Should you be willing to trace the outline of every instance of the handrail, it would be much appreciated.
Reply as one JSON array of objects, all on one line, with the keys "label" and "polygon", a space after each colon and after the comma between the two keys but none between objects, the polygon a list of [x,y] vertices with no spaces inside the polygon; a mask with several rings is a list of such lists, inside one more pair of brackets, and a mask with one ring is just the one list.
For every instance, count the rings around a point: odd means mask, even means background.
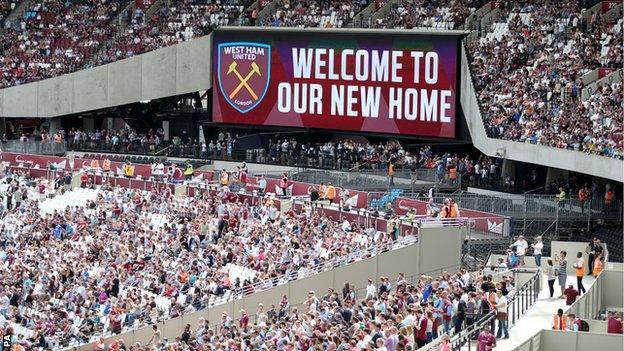
[{"label": "handrail", "polygon": [[[535,272],[533,276],[524,284],[519,288],[516,291],[508,302],[507,312],[508,324],[508,328],[512,327],[517,319],[525,313],[536,302],[540,290],[541,274],[541,270],[528,269],[523,268],[521,269],[515,269],[511,270],[514,274]],[[496,312],[494,309],[463,330],[461,330],[453,335],[450,340],[453,350],[463,350],[467,348],[468,351],[478,349],[471,344],[471,340],[477,337],[482,328],[493,323],[493,321],[496,316]],[[427,351],[437,350],[443,341],[441,336],[420,350]],[[467,347],[461,348],[465,345]]]},{"label": "handrail", "polygon": [[[234,301],[248,295],[258,292],[264,291],[287,283],[291,281],[305,278],[349,264],[387,252],[402,248],[414,244],[418,241],[418,237],[409,235],[398,240],[371,245],[366,248],[353,252],[346,256],[333,258],[308,268],[304,268],[284,274],[280,276],[230,290],[230,293],[211,301],[209,300],[210,294],[202,301],[202,306],[196,310],[205,310],[215,306]],[[121,327],[122,333],[134,331],[146,325],[133,325],[130,327],[124,323]],[[165,321],[172,318],[164,315],[159,315],[158,322]],[[91,341],[69,346],[73,348],[88,344]],[[93,336],[99,336],[95,334]]]}]

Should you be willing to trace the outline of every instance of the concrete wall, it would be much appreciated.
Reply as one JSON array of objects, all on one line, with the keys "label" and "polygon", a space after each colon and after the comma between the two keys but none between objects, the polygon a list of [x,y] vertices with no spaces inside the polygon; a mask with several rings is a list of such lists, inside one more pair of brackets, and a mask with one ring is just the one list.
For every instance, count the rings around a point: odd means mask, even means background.
[{"label": "concrete wall", "polygon": [[592,331],[590,322],[590,332],[557,331],[544,329],[538,332],[518,347],[511,349],[514,351],[548,351],[559,350],[572,351],[603,350],[623,350],[624,336],[615,334],[607,334],[606,332]]},{"label": "concrete wall", "polygon": [[24,118],[35,117],[46,118],[122,105],[135,102],[189,93],[211,88],[211,53],[212,37],[208,35],[194,40],[167,47],[113,63],[53,78],[0,90],[0,117],[20,117]]},{"label": "concrete wall", "polygon": [[602,293],[602,307],[616,307],[620,309],[624,307],[624,271],[620,269],[621,270],[611,270],[607,269],[608,270],[604,271],[605,277],[603,284]]},{"label": "concrete wall", "polygon": [[[261,302],[267,307],[273,304],[277,304],[282,296],[286,295],[293,307],[302,303],[310,290],[314,290],[318,296],[322,296],[331,287],[340,292],[346,281],[354,285],[356,289],[364,289],[369,278],[377,283],[382,275],[393,280],[400,273],[404,273],[406,277],[417,276],[421,274],[438,274],[442,271],[454,272],[460,267],[461,246],[465,236],[465,228],[442,227],[442,228],[421,229],[417,243],[344,266],[339,267],[302,279],[293,281],[229,302],[166,321],[158,324],[164,338],[172,339],[179,336],[184,326],[188,323],[195,327],[200,317],[207,319],[213,325],[218,324],[222,312],[226,312],[233,318],[237,318],[241,309],[245,309],[252,316]],[[151,336],[151,325],[142,328],[117,335],[106,339],[107,344],[114,339],[123,339],[126,345],[133,345],[138,342],[144,345]],[[81,350],[93,350],[92,343],[74,349]]]},{"label": "concrete wall", "polygon": [[624,69],[619,69],[602,78],[593,82],[584,88],[583,88],[581,92],[581,96],[583,100],[587,100],[594,92],[597,88],[599,84],[604,86],[616,83],[621,82],[624,75]]},{"label": "concrete wall", "polygon": [[489,138],[486,134],[470,73],[465,49],[462,45],[461,56],[461,89],[460,100],[473,143],[480,151],[490,156],[494,156],[498,153],[504,154],[504,158],[519,161],[579,172],[617,181],[622,183],[624,176],[622,170],[624,166],[624,161],[596,155],[592,155],[581,152],[525,143]]},{"label": "concrete wall", "polygon": [[623,345],[624,337],[620,335],[607,334],[590,332],[585,333],[547,330],[542,330],[540,338],[540,347],[532,350],[542,350],[540,351],[553,350],[579,351],[594,350],[623,350]]}]

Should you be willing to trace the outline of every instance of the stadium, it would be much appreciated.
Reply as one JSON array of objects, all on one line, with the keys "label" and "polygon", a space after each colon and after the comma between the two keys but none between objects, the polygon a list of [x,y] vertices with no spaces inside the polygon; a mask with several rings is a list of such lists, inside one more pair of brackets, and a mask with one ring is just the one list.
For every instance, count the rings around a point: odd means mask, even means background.
[{"label": "stadium", "polygon": [[547,351],[624,350],[623,183],[624,179],[623,92],[623,0],[370,0],[348,1],[300,0],[0,0],[0,350],[161,351],[409,351]]}]

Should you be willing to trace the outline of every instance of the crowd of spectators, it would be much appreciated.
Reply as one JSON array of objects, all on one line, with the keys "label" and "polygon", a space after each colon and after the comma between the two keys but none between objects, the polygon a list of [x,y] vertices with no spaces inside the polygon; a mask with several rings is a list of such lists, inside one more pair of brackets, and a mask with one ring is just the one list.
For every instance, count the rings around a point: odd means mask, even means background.
[{"label": "crowd of spectators", "polygon": [[452,29],[456,29],[464,24],[465,20],[474,10],[483,5],[484,1],[474,0],[444,0],[432,1],[417,0],[408,2],[400,2],[393,4],[391,9],[385,17],[378,18],[372,25],[376,28],[406,29],[421,28]]},{"label": "crowd of spectators", "polygon": [[[206,346],[211,350],[228,349],[249,350],[415,350],[427,344],[443,333],[450,334],[471,324],[494,309],[505,314],[508,307],[508,299],[514,294],[515,284],[513,277],[504,277],[502,281],[496,284],[488,277],[462,270],[454,274],[443,272],[439,277],[422,275],[410,282],[401,274],[393,281],[383,276],[377,285],[371,280],[359,297],[352,285],[347,282],[341,292],[329,289],[325,294],[310,290],[306,299],[299,305],[293,306],[286,296],[268,308],[261,304],[253,315],[242,309],[236,320],[225,312],[217,325],[211,325],[203,319],[195,327],[187,324],[180,336],[171,341],[157,340],[157,346],[187,348],[198,350]],[[502,326],[499,338],[506,337],[504,323],[498,323]],[[136,350],[149,350],[138,345]],[[161,331],[155,328],[156,336]]]},{"label": "crowd of spectators", "polygon": [[622,64],[622,20],[614,25],[603,20],[595,13],[589,20],[583,17],[576,1],[547,1],[538,3],[500,2],[502,18],[507,20],[507,31],[473,42],[469,48],[474,81],[478,96],[484,110],[484,119],[488,136],[581,151],[618,158],[622,158],[622,84],[601,85],[586,100],[580,95],[584,85],[579,77],[598,67],[620,68]]},{"label": "crowd of spectators", "polygon": [[366,0],[358,1],[330,0],[332,1],[320,0],[286,0],[281,2],[281,6],[274,15],[265,20],[262,24],[267,26],[290,27],[311,27],[334,28],[339,28],[345,25],[369,3]]},{"label": "crowd of spectators", "polygon": [[[623,158],[622,117],[622,83],[600,84],[587,96],[582,93],[584,85],[580,77],[596,68],[620,68],[622,64],[622,19],[615,23],[604,20],[599,13],[591,14],[583,13],[576,0],[536,2],[496,2],[501,19],[506,22],[506,31],[494,33],[471,43],[469,49],[475,85],[483,110],[488,136],[587,152],[618,158]],[[148,17],[144,9],[131,7],[125,8],[126,1],[85,0],[66,2],[58,0],[39,0],[30,3],[22,17],[5,30],[0,41],[0,87],[26,83],[121,59],[207,34],[217,26],[247,24],[257,17],[257,10],[253,15],[246,11],[247,2],[212,3],[206,0],[175,1],[164,4]],[[454,28],[463,23],[472,10],[481,6],[482,1],[460,0],[443,0],[427,2],[418,1],[397,3],[386,18],[381,18],[372,26],[394,28],[437,27]],[[273,17],[261,24],[271,26],[342,27],[368,3],[364,1],[284,1]],[[189,145],[198,153],[209,153],[209,142],[204,145],[192,139]],[[14,2],[0,2],[0,16],[16,6]],[[122,25],[114,20],[123,8]],[[215,145],[215,149],[230,150],[231,145]],[[350,156],[340,158],[341,163],[353,163]],[[301,145],[309,153],[311,148]]]},{"label": "crowd of spectators", "polygon": [[205,0],[189,0],[187,1],[173,1],[170,6],[166,4],[148,19],[139,9],[133,13],[129,13],[124,16],[128,24],[125,28],[121,28],[112,41],[108,42],[106,48],[98,53],[94,60],[93,66],[115,61],[202,36],[206,35],[218,26],[246,24],[248,19],[242,5],[225,5]]},{"label": "crowd of spectators", "polygon": [[3,23],[4,20],[9,13],[14,9],[15,9],[17,2],[17,0],[0,0],[0,23]]},{"label": "crowd of spectators", "polygon": [[22,84],[71,72],[83,68],[89,57],[94,54],[100,45],[108,40],[114,31],[110,21],[120,9],[120,1],[84,0],[70,2],[59,0],[39,0],[31,3],[19,22],[5,29],[0,39],[0,87]]},{"label": "crowd of spectators", "polygon": [[40,212],[41,202],[53,188],[64,186],[62,182],[53,183],[14,173],[3,166],[0,239],[0,328],[11,327],[22,336],[27,349],[38,347],[49,348],[56,342],[87,342],[97,333],[114,333],[202,309],[219,297],[252,292],[273,286],[280,278],[295,279],[311,273],[318,265],[344,263],[359,259],[375,253],[365,249],[400,238],[352,223],[346,226],[311,211],[281,213],[270,200],[252,205],[224,189],[215,194],[197,192],[195,197],[173,197],[169,190],[154,188],[151,192],[119,188],[107,185],[98,190],[95,200],[88,200],[85,206],[72,205],[45,213]]}]

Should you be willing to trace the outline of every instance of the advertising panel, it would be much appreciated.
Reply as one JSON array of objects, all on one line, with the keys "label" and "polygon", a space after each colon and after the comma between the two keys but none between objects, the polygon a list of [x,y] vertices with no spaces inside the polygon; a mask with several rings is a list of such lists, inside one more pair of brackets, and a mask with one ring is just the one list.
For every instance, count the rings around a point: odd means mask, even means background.
[{"label": "advertising panel", "polygon": [[424,34],[393,31],[377,31],[373,32],[325,30],[321,31],[248,30],[220,29],[213,33],[213,121],[221,123],[294,127],[452,138],[455,134],[457,93],[456,88],[458,35]]}]

